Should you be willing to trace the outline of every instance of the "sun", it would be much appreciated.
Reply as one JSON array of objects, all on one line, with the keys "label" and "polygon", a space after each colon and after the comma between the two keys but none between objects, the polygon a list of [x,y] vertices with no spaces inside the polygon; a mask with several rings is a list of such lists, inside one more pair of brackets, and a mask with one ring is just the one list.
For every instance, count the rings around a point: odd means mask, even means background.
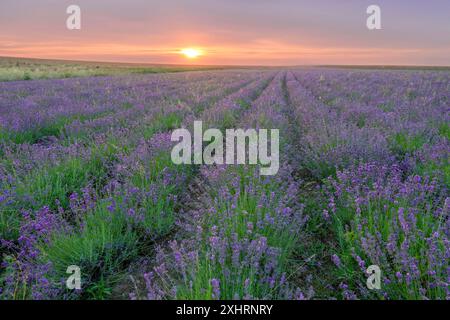
[{"label": "sun", "polygon": [[193,48],[185,48],[180,51],[181,55],[182,54],[186,57],[190,59],[193,59],[198,57],[204,54],[203,53],[201,50]]}]

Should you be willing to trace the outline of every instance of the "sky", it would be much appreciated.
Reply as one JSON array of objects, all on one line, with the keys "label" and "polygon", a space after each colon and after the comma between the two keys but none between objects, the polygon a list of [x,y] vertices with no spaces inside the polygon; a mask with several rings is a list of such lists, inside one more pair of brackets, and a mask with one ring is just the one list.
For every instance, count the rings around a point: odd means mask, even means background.
[{"label": "sky", "polygon": [[[425,65],[450,65],[450,0],[256,0],[30,0],[0,0],[0,56],[8,56],[79,60],[154,63],[234,65],[285,65],[340,64]],[[68,30],[66,26],[67,15],[66,8],[74,3],[81,8],[81,30]],[[369,30],[366,26],[367,15],[366,10],[371,3],[381,7],[381,30]],[[202,51],[203,55],[194,59],[189,59],[179,53],[184,48],[195,48]]]}]

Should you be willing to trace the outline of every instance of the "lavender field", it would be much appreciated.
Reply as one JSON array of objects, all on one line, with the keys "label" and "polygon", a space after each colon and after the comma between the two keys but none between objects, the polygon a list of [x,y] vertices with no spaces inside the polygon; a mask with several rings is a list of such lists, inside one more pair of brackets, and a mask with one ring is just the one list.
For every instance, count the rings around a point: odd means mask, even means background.
[{"label": "lavender field", "polygon": [[[450,271],[449,168],[450,132],[450,72],[435,70],[371,70],[320,68],[268,69],[229,70],[0,82],[0,299],[450,299]],[[256,165],[175,165],[171,159],[171,131],[182,127],[191,128],[195,119],[212,128],[275,128],[280,130],[280,169],[275,176],[261,176]],[[82,289],[72,291],[66,287],[67,267],[80,266]],[[381,289],[371,290],[366,285],[366,268],[376,264],[381,270]]]}]

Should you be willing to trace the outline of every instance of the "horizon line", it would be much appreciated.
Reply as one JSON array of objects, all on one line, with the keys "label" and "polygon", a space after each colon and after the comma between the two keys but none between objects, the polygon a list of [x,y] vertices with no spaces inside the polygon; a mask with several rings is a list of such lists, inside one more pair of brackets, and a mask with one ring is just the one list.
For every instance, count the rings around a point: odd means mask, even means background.
[{"label": "horizon line", "polygon": [[229,64],[200,64],[188,63],[184,64],[176,63],[131,62],[112,60],[94,60],[54,58],[55,59],[36,57],[12,56],[4,56],[0,55],[0,59],[11,59],[34,60],[46,61],[63,62],[86,63],[109,64],[117,64],[137,66],[147,65],[158,66],[181,66],[204,67],[251,68],[278,68],[301,67],[365,67],[369,68],[373,67],[382,68],[393,68],[397,67],[404,68],[450,68],[450,65],[417,64],[297,64],[275,65],[251,65]]}]

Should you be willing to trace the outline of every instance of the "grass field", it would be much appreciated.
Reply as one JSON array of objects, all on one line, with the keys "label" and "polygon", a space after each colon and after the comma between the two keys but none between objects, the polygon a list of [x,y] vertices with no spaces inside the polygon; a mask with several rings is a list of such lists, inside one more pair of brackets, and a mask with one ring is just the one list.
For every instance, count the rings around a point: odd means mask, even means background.
[{"label": "grass field", "polygon": [[115,63],[72,61],[35,59],[0,57],[0,81],[28,80],[35,79],[69,78],[74,77],[100,76],[115,75],[137,74],[158,73],[209,70],[225,69],[227,67],[219,66],[204,66],[162,65],[140,64]]}]

